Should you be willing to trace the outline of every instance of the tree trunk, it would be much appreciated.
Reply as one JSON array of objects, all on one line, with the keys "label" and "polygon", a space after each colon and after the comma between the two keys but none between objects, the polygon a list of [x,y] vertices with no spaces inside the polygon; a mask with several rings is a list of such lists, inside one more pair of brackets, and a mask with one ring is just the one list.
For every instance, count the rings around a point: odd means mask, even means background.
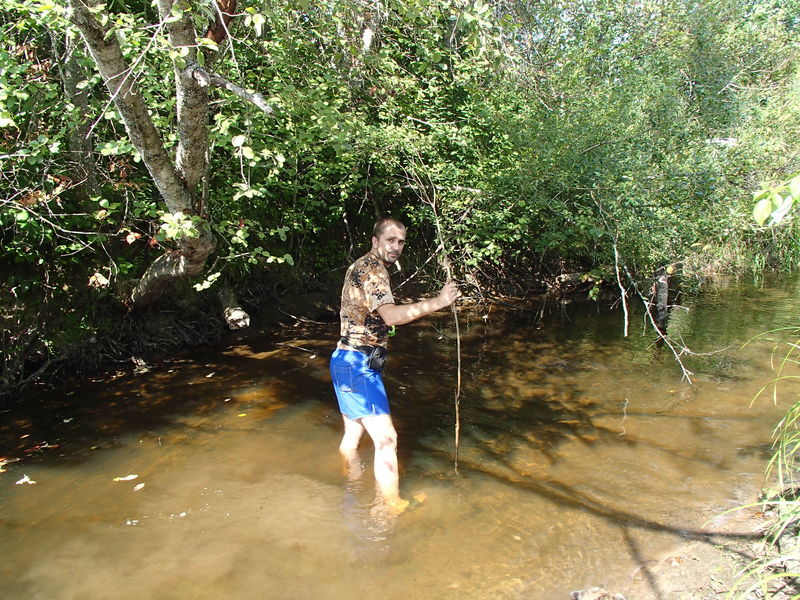
[{"label": "tree trunk", "polygon": [[[193,192],[205,169],[206,137],[207,92],[189,76],[177,71],[180,139],[176,166],[171,160],[136,85],[136,78],[124,58],[116,34],[94,16],[102,6],[90,0],[70,0],[70,20],[80,31],[120,114],[131,142],[140,154],[143,161],[170,213],[193,214]],[[205,228],[201,228],[199,237],[181,239],[178,252],[167,252],[156,260],[145,273],[130,297],[135,304],[145,304],[157,300],[167,286],[176,279],[199,274],[215,246],[211,233]],[[173,44],[196,43],[188,13],[183,19],[171,24],[170,35]],[[172,3],[168,0],[160,0],[161,8],[169,13]]]},{"label": "tree trunk", "polygon": [[[78,89],[77,84],[86,78],[74,54],[74,49],[78,42],[74,33],[68,30],[62,57],[59,61],[62,84],[66,98],[77,108],[80,121],[77,127],[70,131],[69,138],[70,167],[69,175],[73,183],[75,192],[84,204],[96,193],[97,185],[95,164],[93,154],[93,145],[89,135],[91,124],[88,111],[88,89]],[[61,52],[54,52],[54,56],[60,57]]]},{"label": "tree trunk", "polygon": [[[654,283],[655,305],[655,312],[654,319],[655,323],[662,335],[666,335],[669,313],[669,276],[664,269],[659,269]],[[663,337],[658,340],[663,343]]]},{"label": "tree trunk", "polygon": [[[185,48],[189,51],[185,58],[187,66],[181,67],[175,62],[174,73],[176,88],[177,110],[178,142],[176,157],[176,167],[190,195],[194,195],[198,183],[206,174],[206,159],[208,143],[207,121],[208,105],[208,92],[206,87],[199,84],[192,75],[197,59],[196,34],[190,12],[185,12],[179,20],[167,24],[167,29],[171,45],[176,48]],[[159,0],[159,10],[162,19],[166,20],[171,14],[173,0]]]}]

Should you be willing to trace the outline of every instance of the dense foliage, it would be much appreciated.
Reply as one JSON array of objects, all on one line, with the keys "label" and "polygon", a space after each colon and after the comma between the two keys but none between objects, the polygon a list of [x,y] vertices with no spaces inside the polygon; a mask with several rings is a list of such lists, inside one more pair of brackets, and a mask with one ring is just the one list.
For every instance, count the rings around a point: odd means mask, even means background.
[{"label": "dense foliage", "polygon": [[[236,6],[222,43],[198,35],[199,61],[237,85],[262,94],[271,113],[219,88],[210,92],[208,174],[193,214],[168,212],[61,0],[0,0],[0,117],[3,358],[2,385],[12,386],[89,340],[118,335],[120,322],[131,318],[130,291],[154,259],[203,227],[210,227],[217,244],[204,273],[161,305],[195,299],[213,304],[215,287],[230,286],[252,308],[290,290],[336,292],[341,268],[364,248],[372,220],[389,212],[413,225],[411,262],[421,264],[434,252],[438,219],[446,238],[443,243],[459,274],[475,284],[495,288],[508,281],[523,289],[529,277],[578,270],[608,278],[617,256],[632,277],[669,265],[688,273],[710,266],[794,266],[800,257],[792,218],[766,229],[752,222],[752,191],[785,179],[800,168],[795,147],[800,125],[797,28],[800,9],[798,2],[719,0],[699,4],[685,0],[628,3],[603,0],[484,3],[480,0],[321,0],[253,0],[217,4],[210,0],[178,0],[163,20],[155,3],[110,0],[91,9],[116,37],[167,149],[175,152],[178,124],[173,68],[189,56],[188,48],[170,45],[164,22],[190,14],[198,32],[206,31],[222,6]],[[132,351],[123,345],[106,353],[119,359]]]}]

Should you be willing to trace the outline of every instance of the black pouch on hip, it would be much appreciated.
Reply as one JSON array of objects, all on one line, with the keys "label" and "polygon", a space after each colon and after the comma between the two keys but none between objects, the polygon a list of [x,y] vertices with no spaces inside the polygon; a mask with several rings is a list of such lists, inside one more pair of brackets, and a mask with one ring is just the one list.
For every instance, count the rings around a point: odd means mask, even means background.
[{"label": "black pouch on hip", "polygon": [[368,356],[367,364],[370,369],[375,370],[381,370],[386,362],[387,356],[387,348],[377,345],[373,346]]}]

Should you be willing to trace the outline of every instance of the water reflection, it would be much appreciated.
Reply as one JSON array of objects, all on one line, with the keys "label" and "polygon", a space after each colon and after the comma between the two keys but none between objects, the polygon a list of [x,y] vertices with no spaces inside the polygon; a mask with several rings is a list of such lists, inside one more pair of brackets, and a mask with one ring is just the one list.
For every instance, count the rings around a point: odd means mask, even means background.
[{"label": "water reflection", "polygon": [[[798,303],[795,283],[780,283],[758,289],[746,286],[713,291],[670,316],[669,333],[704,355],[685,357],[697,383],[687,387],[667,350],[655,347],[653,335],[644,328],[623,339],[620,316],[587,304],[553,308],[541,321],[532,313],[462,314],[462,430],[458,477],[454,476],[453,399],[456,360],[452,324],[447,318],[400,329],[385,375],[400,441],[401,483],[405,496],[425,495],[423,506],[391,519],[375,510],[372,476],[345,477],[337,449],[342,424],[330,386],[327,364],[337,325],[290,328],[278,335],[241,337],[222,350],[183,358],[138,376],[126,375],[43,396],[41,413],[26,405],[8,408],[0,430],[1,456],[22,460],[6,464],[0,478],[0,551],[0,594],[4,598],[367,598],[379,593],[384,598],[558,598],[596,583],[640,600],[662,596],[664,558],[678,542],[689,539],[720,541],[747,531],[746,524],[721,511],[754,499],[759,490],[771,430],[788,401],[751,401],[768,377],[773,342],[760,338],[742,350],[741,344],[761,332],[790,322]],[[37,484],[16,484],[25,474]]]}]

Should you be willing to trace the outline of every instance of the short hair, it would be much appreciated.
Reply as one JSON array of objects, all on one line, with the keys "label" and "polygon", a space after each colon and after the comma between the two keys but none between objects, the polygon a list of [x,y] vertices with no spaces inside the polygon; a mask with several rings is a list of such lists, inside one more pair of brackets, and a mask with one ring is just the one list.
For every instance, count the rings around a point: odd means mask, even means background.
[{"label": "short hair", "polygon": [[406,226],[400,221],[392,217],[385,217],[378,220],[375,224],[373,228],[373,237],[379,238],[380,236],[389,225],[395,225],[403,229],[406,229]]}]

